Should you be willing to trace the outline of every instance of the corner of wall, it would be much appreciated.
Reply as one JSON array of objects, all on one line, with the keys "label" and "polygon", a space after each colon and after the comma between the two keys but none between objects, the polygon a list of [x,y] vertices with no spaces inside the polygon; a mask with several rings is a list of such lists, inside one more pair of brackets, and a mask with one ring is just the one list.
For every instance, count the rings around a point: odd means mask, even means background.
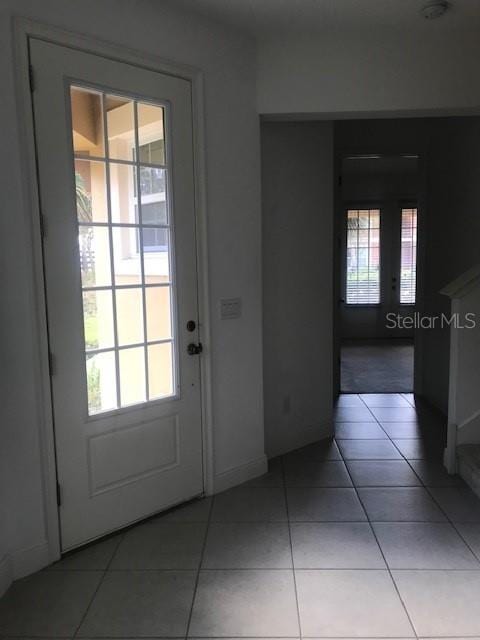
[{"label": "corner of wall", "polygon": [[10,556],[6,554],[0,559],[0,597],[6,592],[13,580],[12,573]]},{"label": "corner of wall", "polygon": [[39,544],[23,549],[17,550],[11,553],[5,553],[0,560],[0,597],[5,593],[13,581],[19,579],[35,572],[47,566],[51,562],[48,543],[45,539]]},{"label": "corner of wall", "polygon": [[241,465],[233,467],[225,471],[215,475],[214,479],[213,494],[218,493],[243,483],[259,476],[267,472],[268,466],[267,456],[263,455],[263,456]]},{"label": "corner of wall", "polygon": [[331,438],[333,434],[333,420],[310,425],[300,430],[293,431],[290,438],[283,438],[281,442],[274,438],[275,448],[267,451],[268,457],[274,457],[282,455],[314,443],[318,441],[325,440]]},{"label": "corner of wall", "polygon": [[11,555],[11,563],[13,578],[15,580],[35,572],[47,566],[50,562],[49,546],[47,540],[43,540],[42,542],[34,546],[14,551]]}]

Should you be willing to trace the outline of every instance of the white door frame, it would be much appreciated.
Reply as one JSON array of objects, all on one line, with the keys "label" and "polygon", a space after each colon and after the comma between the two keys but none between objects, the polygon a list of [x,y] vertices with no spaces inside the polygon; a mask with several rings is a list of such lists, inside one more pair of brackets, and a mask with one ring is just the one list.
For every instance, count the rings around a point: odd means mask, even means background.
[{"label": "white door frame", "polygon": [[49,42],[188,80],[192,87],[194,175],[198,294],[199,335],[204,347],[201,359],[201,411],[203,454],[204,490],[207,495],[213,493],[213,444],[210,339],[207,221],[203,79],[203,73],[196,68],[164,60],[155,56],[26,19],[15,17],[13,21],[16,69],[16,94],[20,120],[20,155],[23,173],[28,179],[23,184],[24,212],[32,253],[31,271],[35,309],[34,328],[34,339],[38,347],[34,364],[34,376],[37,392],[39,444],[41,458],[46,534],[50,562],[57,560],[61,554],[59,531],[60,527],[57,500],[57,484],[55,442],[49,359],[47,315],[43,266],[41,210],[36,162],[36,153],[29,67],[29,41],[34,38]]}]

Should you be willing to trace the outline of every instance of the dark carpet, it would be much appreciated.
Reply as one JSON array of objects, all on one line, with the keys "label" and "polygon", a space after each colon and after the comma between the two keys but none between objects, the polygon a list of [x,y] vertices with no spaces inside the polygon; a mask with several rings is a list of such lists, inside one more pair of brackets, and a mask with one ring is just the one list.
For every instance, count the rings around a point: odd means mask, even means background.
[{"label": "dark carpet", "polygon": [[413,372],[414,354],[413,341],[401,339],[393,340],[351,340],[343,342],[341,350],[341,392],[346,393],[407,393],[413,391]]}]

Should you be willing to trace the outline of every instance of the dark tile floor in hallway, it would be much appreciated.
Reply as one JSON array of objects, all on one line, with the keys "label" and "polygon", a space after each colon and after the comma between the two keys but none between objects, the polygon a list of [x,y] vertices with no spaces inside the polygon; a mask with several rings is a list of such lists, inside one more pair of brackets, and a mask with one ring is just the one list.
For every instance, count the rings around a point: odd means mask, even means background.
[{"label": "dark tile floor in hallway", "polygon": [[480,637],[480,500],[456,477],[448,476],[441,464],[443,424],[427,407],[415,406],[411,395],[341,396],[336,411],[336,440],[330,443],[317,443],[271,461],[268,474],[213,498],[186,505],[70,555],[48,569],[15,583],[0,602],[0,633],[1,637],[124,638],[266,638],[412,638]]}]

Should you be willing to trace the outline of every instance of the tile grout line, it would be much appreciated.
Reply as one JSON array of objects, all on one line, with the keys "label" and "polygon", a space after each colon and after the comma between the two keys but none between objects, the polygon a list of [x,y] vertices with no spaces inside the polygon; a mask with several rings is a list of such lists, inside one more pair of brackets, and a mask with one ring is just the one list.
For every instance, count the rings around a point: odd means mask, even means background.
[{"label": "tile grout line", "polygon": [[[391,438],[389,434],[384,430],[379,419],[376,418],[376,417],[361,396],[359,396],[364,405],[365,405],[372,415],[375,421],[386,434],[388,439],[398,452],[402,458],[406,461],[413,470],[415,474],[415,470],[413,468],[409,463],[409,461],[399,448],[395,443],[393,438]],[[402,439],[410,440],[412,439],[424,441],[423,437],[420,438],[396,438],[397,440]],[[414,410],[417,414],[417,409],[415,405],[411,405]],[[420,477],[419,479],[422,483],[422,487],[426,488]],[[411,423],[415,425],[415,422]]]},{"label": "tile grout line", "polygon": [[374,420],[382,429],[383,430],[379,421],[374,414],[371,409],[364,400],[362,396],[363,395],[358,394],[358,396],[363,404],[367,409],[372,416]]},{"label": "tile grout line", "polygon": [[[391,441],[390,435],[388,433],[383,427],[379,419],[378,420],[371,409],[366,403],[361,395],[359,393],[358,397],[359,397],[361,401],[368,410],[372,416],[375,422],[385,434],[387,437],[387,439]],[[403,457],[403,454],[395,447],[402,457]],[[391,443],[395,446],[393,442]]]},{"label": "tile grout line", "polygon": [[[424,486],[428,494],[433,501],[445,517],[447,521],[452,527],[460,538],[462,540],[473,556],[474,559],[480,562],[480,553],[477,555],[456,525],[459,524],[470,524],[466,522],[465,523],[459,522],[458,523],[452,519],[450,517],[447,512],[442,506],[440,502],[435,498],[430,489],[439,488],[443,488],[441,487],[432,487]],[[455,488],[457,487],[442,487],[444,488]],[[480,567],[476,570],[480,570]]]},{"label": "tile grout line", "polygon": [[[391,580],[397,594],[416,638],[418,639],[418,635],[405,603],[401,595],[385,556],[367,511],[356,486],[354,484],[354,488],[358,499],[364,510],[370,527],[384,561]],[[375,420],[382,430],[383,429],[379,421],[365,402],[361,396],[359,396],[361,400],[368,409]],[[354,483],[347,465],[345,465],[353,485]],[[391,441],[389,434],[384,431],[386,434],[389,441]],[[403,454],[399,451],[399,452],[403,459]],[[344,457],[340,450],[340,454]],[[393,446],[396,445],[392,442]]]},{"label": "tile grout line", "polygon": [[367,511],[356,487],[347,465],[345,464],[358,500],[359,500],[361,506],[365,513],[366,518],[373,536],[384,561],[386,569],[403,608],[415,637],[418,640],[419,637],[401,594],[395,581],[390,568],[373,526]]},{"label": "tile grout line", "polygon": [[[52,636],[44,635],[40,636],[10,635],[6,636],[0,636],[0,640],[8,640],[11,638],[22,640],[71,640],[71,636]],[[299,636],[241,636],[229,635],[228,640],[299,640]],[[352,640],[352,636],[335,636],[333,639],[328,636],[311,636],[305,635],[302,640]],[[141,640],[182,640],[184,636],[161,635],[151,636],[141,636]],[[476,635],[464,635],[460,636],[452,635],[448,635],[448,640],[479,640],[480,636]],[[196,640],[227,640],[226,636],[219,636],[209,635],[207,639],[206,635],[194,639]],[[131,637],[126,638],[117,636],[113,637],[107,636],[100,637],[93,640],[132,640]],[[411,640],[413,639],[403,636],[390,636],[380,640]],[[421,635],[419,640],[439,640],[438,636]],[[372,640],[372,636],[356,636],[354,640]]]},{"label": "tile grout line", "polygon": [[193,611],[199,583],[200,575],[202,568],[207,541],[210,528],[215,496],[212,496],[207,519],[204,539],[201,552],[200,557],[198,568],[195,580],[193,592],[191,605],[187,622],[185,634],[185,640],[189,637],[191,622],[193,615]]},{"label": "tile grout line", "polygon": [[[416,408],[414,403],[412,402],[406,397],[405,396],[409,394],[402,393],[401,395],[402,395],[409,405],[413,407],[414,408]],[[414,392],[411,392],[410,395],[415,395]]]},{"label": "tile grout line", "polygon": [[[420,486],[425,489],[431,499],[445,517],[448,523],[449,523],[473,556],[474,559],[480,562],[480,554],[475,553],[475,552],[461,532],[457,527],[455,521],[449,517],[447,512],[431,491],[431,489],[437,487],[429,487],[416,472],[414,468],[410,463],[410,460],[405,457],[387,432],[385,432],[388,438],[399,452],[407,463],[410,468],[419,480],[421,484]],[[361,396],[359,395],[361,400],[367,408],[369,408]],[[381,428],[382,426],[375,416],[373,416]],[[416,410],[416,407],[413,403],[408,403]],[[418,459],[423,460],[428,463],[428,459]],[[419,438],[415,438],[424,441],[423,437]],[[444,571],[450,571],[450,569],[444,569]],[[349,473],[348,466],[346,465]],[[476,569],[472,569],[474,572]]]},{"label": "tile grout line", "polygon": [[[291,566],[279,567],[237,567],[233,568],[228,566],[223,567],[219,566],[214,568],[202,568],[202,572],[211,573],[218,571],[240,572],[255,571],[282,572],[290,570]],[[193,573],[192,569],[179,569],[171,568],[165,569],[160,569],[118,570],[109,571],[110,574],[121,573]],[[383,569],[375,568],[360,568],[338,567],[332,566],[330,567],[298,567],[296,571],[342,571],[346,570],[351,571],[377,571]],[[402,568],[395,568],[394,571],[433,571],[470,572],[480,573],[480,568],[464,569],[444,569],[440,568],[420,569],[413,567],[406,567]],[[369,524],[368,520],[346,521],[316,521],[310,521],[294,522],[293,524],[317,525],[340,524]],[[394,525],[411,524],[449,524],[444,522],[406,521],[372,521],[372,524],[390,524]],[[286,522],[274,524],[288,524]],[[62,573],[71,573],[69,570]],[[4,637],[0,637],[0,640],[4,640]],[[70,638],[72,636],[64,636]]]},{"label": "tile grout line", "polygon": [[[480,562],[480,554],[477,555],[459,529],[458,529],[454,520],[450,518],[446,510],[442,507],[440,502],[435,498],[430,489],[434,488],[436,487],[430,487],[424,483],[420,476],[415,471],[409,460],[405,457],[387,432],[385,432],[388,438],[399,452],[417,477],[421,483],[421,487],[425,489],[431,499],[445,517],[447,521],[452,527],[477,561]],[[359,396],[361,400],[367,408],[369,408],[361,396]],[[383,427],[378,420],[373,416],[381,428]],[[410,403],[412,407],[416,410],[416,406]],[[424,437],[416,439],[424,441]],[[418,459],[423,460],[428,463],[428,459]],[[349,473],[348,466],[346,465]],[[340,450],[340,454],[343,456]],[[448,486],[443,488],[449,488]]]},{"label": "tile grout line", "polygon": [[[0,640],[9,640],[13,638],[20,640],[71,640],[71,636],[57,636],[43,635],[39,636],[25,635],[13,635],[9,634],[8,636],[0,636]],[[229,635],[228,640],[287,640],[299,640],[299,636],[241,636]],[[170,635],[166,636],[161,635],[151,636],[146,635],[141,637],[144,640],[183,640],[184,636],[174,636]],[[472,640],[479,640],[480,636],[463,635],[459,636],[449,635],[447,640],[465,640],[466,638]],[[100,638],[95,638],[95,640],[132,640],[130,638],[103,636]],[[321,636],[303,636],[303,640],[327,640],[327,637]],[[403,636],[390,636],[389,638],[381,640],[411,640],[411,638],[407,638]],[[210,635],[207,640],[226,640],[226,636],[216,636]],[[421,636],[421,640],[438,640],[438,636]],[[351,636],[335,636],[335,640],[352,640]],[[358,636],[354,640],[372,640],[370,636]],[[194,640],[206,640],[208,638],[202,636]]]},{"label": "tile grout line", "polygon": [[[337,462],[342,462],[351,481],[351,486],[355,491],[360,504],[366,515],[366,521],[369,525],[385,564],[385,568],[388,572],[401,602],[416,638],[419,638],[414,626],[407,608],[400,594],[398,587],[392,574],[392,571],[399,573],[406,571],[415,572],[435,571],[452,573],[469,571],[468,572],[479,573],[479,569],[410,569],[406,568],[400,569],[390,569],[386,560],[383,550],[380,544],[375,531],[373,525],[381,521],[371,520],[360,497],[358,487],[353,481],[348,464],[350,462],[356,462],[359,460],[345,460],[340,450],[339,451],[340,458]],[[186,635],[175,636],[180,640],[185,640],[189,638],[191,622],[194,608],[195,601],[198,590],[199,579],[202,571],[209,571],[209,569],[202,569],[207,543],[208,535],[212,523],[214,503],[215,497],[212,497],[209,507],[200,559],[194,583],[192,598],[186,629]],[[285,456],[280,457],[280,464],[283,490],[286,508],[287,523],[289,535],[290,549],[297,610],[297,615],[300,638],[304,639],[314,637],[312,636],[303,636],[300,619],[299,604],[296,579],[296,570],[293,560],[292,524],[297,524],[297,521],[291,523],[288,507],[287,491],[290,487],[287,488]],[[403,456],[400,451],[401,460],[397,458],[396,461],[405,461],[414,474],[418,479],[420,483],[419,487],[424,489],[446,519],[441,523],[450,524],[462,541],[472,554],[475,560],[478,556],[472,549],[461,533],[457,528],[457,523],[450,518],[448,514],[431,492],[435,487],[427,486],[412,466],[411,461]],[[80,630],[108,573],[123,570],[116,570],[111,568],[120,547],[125,539],[125,533],[122,533],[108,560],[94,592],[75,632],[70,638],[77,638]],[[337,486],[325,487],[310,487],[291,487],[297,489],[306,489],[310,488],[329,489],[337,489]],[[388,461],[392,462],[393,460],[381,458],[375,458],[373,459],[362,459],[359,461]],[[378,569],[352,569],[344,568],[343,570],[350,571],[378,571]],[[388,487],[381,486],[377,488],[414,488],[408,485],[405,487],[396,485]],[[331,568],[322,568],[322,571],[343,571],[341,569],[333,567]],[[386,438],[381,441],[390,441],[395,445],[387,432]],[[323,464],[336,461],[330,460],[323,460],[316,463]],[[456,636],[461,638],[466,637],[480,639],[478,634],[475,636]],[[171,638],[171,636],[149,636],[152,638]],[[21,638],[26,638],[26,636],[16,636],[12,635],[8,637]],[[374,417],[375,421],[379,424],[381,429],[383,429],[379,421]],[[429,459],[419,459],[426,463]],[[422,640],[429,637],[421,635]],[[333,520],[329,522],[341,522],[343,521]],[[404,521],[407,522],[423,522],[421,521]],[[185,569],[184,571],[188,571],[193,574],[193,571]],[[76,570],[65,570],[69,573]],[[262,487],[254,487],[256,491]],[[349,522],[359,522],[356,519]],[[212,571],[220,570],[218,568],[210,570]],[[316,521],[303,521],[313,523]],[[161,569],[161,571],[166,571],[169,569]],[[289,636],[292,638],[297,638],[297,636]],[[368,441],[372,439],[360,439]],[[321,523],[329,521],[317,521]],[[369,487],[359,487],[362,488],[371,488]],[[100,574],[101,571],[95,571]],[[263,636],[269,638],[272,636]],[[384,522],[392,522],[388,520]],[[286,569],[278,569],[283,571]],[[150,571],[158,571],[154,569]],[[49,636],[41,636],[46,638]],[[251,570],[246,568],[246,571]]]},{"label": "tile grout line", "polygon": [[479,563],[479,571],[480,569],[480,550],[478,553],[473,549],[468,541],[457,527],[456,525],[459,524],[479,524],[477,523],[456,523],[453,521],[449,519],[449,522],[460,537],[469,550],[470,550],[474,557]]},{"label": "tile grout line", "polygon": [[285,471],[284,456],[281,456],[281,464],[282,476],[287,522],[289,541],[291,559],[292,573],[294,585],[298,630],[300,640],[303,638],[301,620],[300,615],[298,593],[296,577],[296,573],[293,554],[293,548],[291,530],[291,524],[288,504],[288,500]]},{"label": "tile grout line", "polygon": [[94,592],[76,629],[71,638],[78,638],[78,633],[86,618],[101,587],[104,582],[105,578],[116,554],[119,548],[121,543],[124,539],[126,533],[122,533],[118,542],[105,568],[97,586]]}]

